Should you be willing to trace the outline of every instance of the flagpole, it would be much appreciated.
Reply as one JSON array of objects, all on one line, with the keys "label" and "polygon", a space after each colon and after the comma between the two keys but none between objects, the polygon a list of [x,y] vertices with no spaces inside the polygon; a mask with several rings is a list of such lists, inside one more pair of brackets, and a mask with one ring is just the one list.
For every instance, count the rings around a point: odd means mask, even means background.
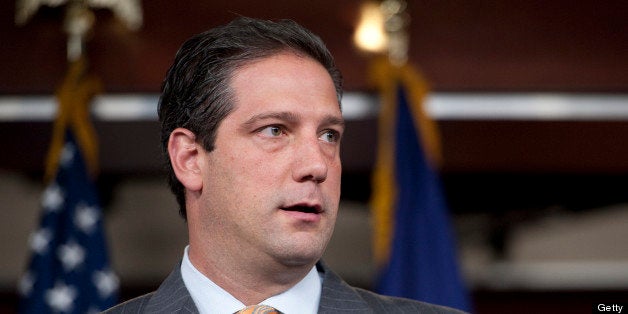
[{"label": "flagpole", "polygon": [[45,181],[51,180],[57,170],[67,128],[72,128],[85,157],[89,173],[95,178],[98,167],[98,146],[95,132],[89,118],[91,100],[94,96],[102,91],[102,85],[97,77],[88,75],[88,60],[86,52],[86,44],[90,34],[93,30],[96,19],[92,9],[103,8],[110,9],[118,19],[124,23],[129,30],[137,30],[142,24],[142,13],[140,0],[110,1],[101,0],[16,0],[15,23],[19,26],[23,26],[35,15],[39,8],[44,5],[56,7],[66,5],[63,26],[63,30],[67,35],[67,53],[68,67],[66,75],[61,85],[56,92],[58,103],[57,117],[54,123],[52,140],[46,160]]},{"label": "flagpole", "polygon": [[386,0],[381,3],[380,8],[385,18],[384,27],[388,36],[388,42],[387,53],[389,61],[395,66],[400,67],[406,64],[408,60],[409,41],[408,28],[410,21],[410,15],[406,12],[407,4],[405,0]]},{"label": "flagpole", "polygon": [[84,55],[86,36],[92,29],[95,21],[94,13],[89,9],[85,1],[81,0],[71,0],[66,9],[64,21],[64,30],[68,36],[67,43],[67,57],[68,61],[72,62],[76,61]]},{"label": "flagpole", "polygon": [[63,29],[67,36],[67,53],[68,67],[66,75],[61,85],[56,92],[58,106],[57,117],[54,122],[52,139],[46,162],[45,180],[50,181],[57,172],[66,135],[66,130],[71,129],[75,133],[76,139],[84,156],[90,177],[95,178],[98,170],[98,147],[96,134],[89,116],[92,98],[103,90],[101,81],[95,76],[88,75],[88,60],[85,50],[87,34],[92,31],[95,21],[95,15],[89,8],[84,0],[69,0],[65,13]]},{"label": "flagpole", "polygon": [[383,294],[411,298],[470,311],[470,304],[464,283],[459,273],[455,244],[449,221],[447,205],[437,172],[440,161],[440,142],[435,122],[428,117],[423,106],[429,90],[428,84],[417,69],[408,62],[409,32],[410,15],[406,12],[407,4],[404,0],[385,0],[379,4],[380,17],[372,20],[380,21],[384,25],[369,28],[385,31],[383,55],[371,61],[370,78],[380,92],[381,102],[378,124],[377,153],[372,180],[371,212],[373,217],[373,243],[374,257],[378,270],[375,287],[376,291]]},{"label": "flagpole", "polygon": [[[95,132],[90,119],[90,105],[94,96],[102,91],[102,84],[97,77],[89,74],[85,48],[88,35],[94,26],[95,18],[89,6],[94,5],[129,3],[124,1],[56,0],[53,5],[67,4],[63,27],[68,36],[67,43],[68,70],[56,94],[58,105],[57,117],[54,121],[52,139],[46,162],[45,178],[47,185],[42,198],[40,223],[30,237],[31,256],[28,268],[19,282],[20,304],[20,313],[87,313],[104,311],[118,302],[119,280],[110,266],[107,250],[103,216],[95,183],[97,168],[98,146]],[[51,2],[44,0],[17,0],[16,23],[26,23],[40,5]]]}]

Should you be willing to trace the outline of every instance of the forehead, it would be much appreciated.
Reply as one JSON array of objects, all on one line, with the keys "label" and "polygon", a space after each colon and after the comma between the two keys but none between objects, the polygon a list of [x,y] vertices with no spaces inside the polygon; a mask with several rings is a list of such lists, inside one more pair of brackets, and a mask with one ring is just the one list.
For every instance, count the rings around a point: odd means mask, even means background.
[{"label": "forehead", "polygon": [[334,84],[329,73],[321,64],[309,57],[299,55],[292,52],[282,52],[277,54],[245,64],[234,71],[231,80],[231,86],[235,100],[235,108],[236,112],[243,107],[252,107],[248,109],[264,109],[294,107],[313,110],[330,110],[340,112],[340,106]]}]

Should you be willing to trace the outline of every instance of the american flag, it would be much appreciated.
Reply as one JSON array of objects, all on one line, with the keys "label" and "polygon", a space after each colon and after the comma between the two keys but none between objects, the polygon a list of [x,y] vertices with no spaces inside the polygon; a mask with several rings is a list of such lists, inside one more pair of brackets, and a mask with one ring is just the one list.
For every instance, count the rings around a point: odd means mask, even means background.
[{"label": "american flag", "polygon": [[119,282],[109,265],[103,228],[102,215],[95,186],[87,173],[84,160],[71,131],[67,131],[58,169],[54,178],[43,193],[41,221],[37,230],[30,235],[29,243],[32,254],[28,270],[21,278],[18,289],[21,296],[20,313],[97,313],[116,304]]}]

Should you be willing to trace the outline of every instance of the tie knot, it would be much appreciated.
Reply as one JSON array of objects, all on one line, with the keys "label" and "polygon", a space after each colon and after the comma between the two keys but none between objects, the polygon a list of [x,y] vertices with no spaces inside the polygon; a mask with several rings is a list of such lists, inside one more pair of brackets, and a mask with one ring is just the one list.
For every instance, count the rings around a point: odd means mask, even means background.
[{"label": "tie knot", "polygon": [[235,313],[236,314],[280,314],[280,312],[274,308],[266,305],[253,305],[255,306],[250,306],[246,308]]}]

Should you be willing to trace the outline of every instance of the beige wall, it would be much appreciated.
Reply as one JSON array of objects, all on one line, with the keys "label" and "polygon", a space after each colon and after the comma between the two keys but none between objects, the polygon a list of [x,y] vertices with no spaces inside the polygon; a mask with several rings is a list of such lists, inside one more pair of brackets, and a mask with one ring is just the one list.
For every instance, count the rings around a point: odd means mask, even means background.
[{"label": "beige wall", "polygon": [[[622,204],[579,214],[548,210],[549,215],[516,227],[509,243],[510,259],[495,262],[486,242],[486,232],[489,222],[485,215],[456,216],[456,225],[459,233],[460,255],[465,273],[471,284],[502,288],[516,287],[521,288],[605,288],[628,288],[628,245],[624,242],[628,237],[628,206]],[[112,202],[106,215],[106,226],[113,265],[125,285],[144,285],[160,282],[180,258],[187,241],[185,222],[178,216],[176,204],[163,179],[159,177],[129,178],[115,186]],[[42,184],[22,174],[0,171],[0,199],[2,206],[0,221],[0,252],[3,256],[3,265],[0,269],[0,288],[6,291],[13,289],[26,264],[28,257],[27,246],[29,233],[35,228],[39,218],[39,200],[43,188]],[[368,211],[365,204],[342,202],[335,233],[324,258],[340,274],[354,284],[369,286],[372,282],[374,267],[370,257],[370,228]]]}]

